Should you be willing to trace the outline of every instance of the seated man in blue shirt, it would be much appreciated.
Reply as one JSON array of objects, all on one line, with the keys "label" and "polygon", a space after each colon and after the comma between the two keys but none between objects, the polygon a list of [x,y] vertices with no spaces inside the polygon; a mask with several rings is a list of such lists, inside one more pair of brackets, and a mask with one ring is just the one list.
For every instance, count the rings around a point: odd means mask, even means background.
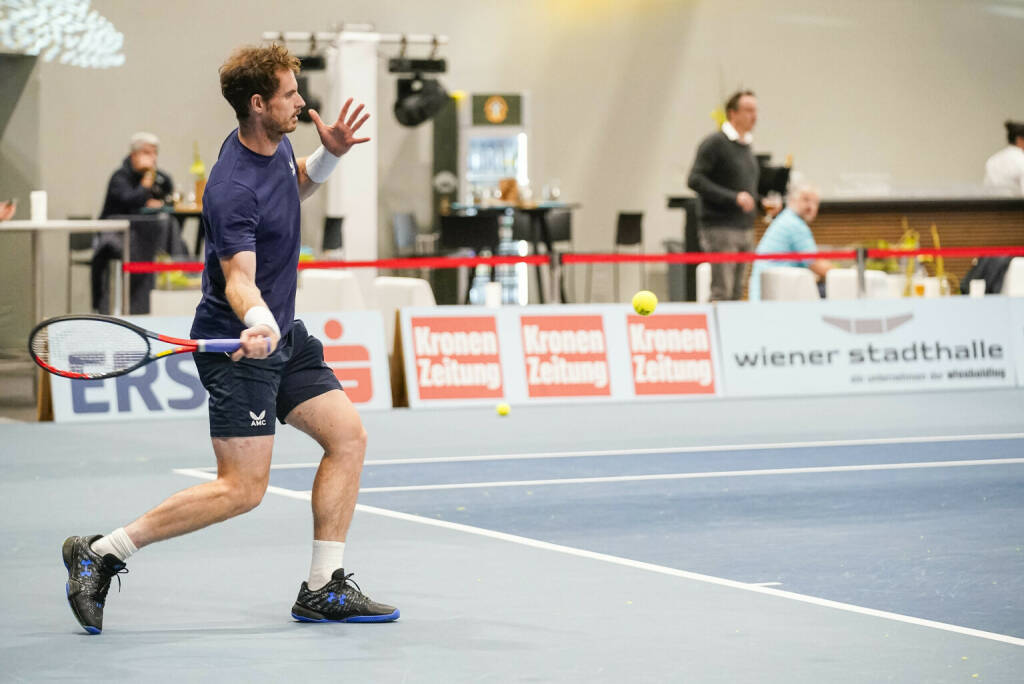
[{"label": "seated man in blue shirt", "polygon": [[[820,202],[820,196],[817,189],[809,185],[800,185],[791,190],[787,198],[787,206],[771,223],[756,248],[755,253],[817,252],[817,247],[809,225],[816,218]],[[834,266],[829,260],[815,259],[796,261],[759,260],[754,262],[749,282],[748,297],[749,301],[761,301],[761,275],[766,269],[779,266],[808,267],[819,280]]]}]

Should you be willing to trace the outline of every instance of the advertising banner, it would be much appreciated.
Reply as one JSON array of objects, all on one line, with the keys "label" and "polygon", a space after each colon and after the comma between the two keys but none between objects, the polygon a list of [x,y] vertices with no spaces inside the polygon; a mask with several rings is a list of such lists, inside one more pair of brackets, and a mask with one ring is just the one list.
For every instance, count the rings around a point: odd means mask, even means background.
[{"label": "advertising banner", "polygon": [[555,403],[566,400],[581,401],[622,400],[717,395],[720,387],[713,309],[707,306],[666,303],[653,315],[641,318],[625,305],[578,305],[484,308],[478,307],[446,307],[402,309],[401,316],[404,367],[410,406],[492,404],[500,400],[512,402]]},{"label": "advertising banner", "polygon": [[1007,300],[1011,310],[1010,322],[1012,333],[1014,352],[1016,359],[1016,369],[1017,385],[1024,387],[1024,298],[1018,298],[1014,297]]},{"label": "advertising banner", "polygon": [[1008,299],[998,297],[983,298],[951,297],[947,298],[802,302],[727,302],[716,305],[727,396],[756,396],[965,389],[1014,386],[1016,374]]},{"label": "advertising banner", "polygon": [[[208,394],[199,379],[192,354],[172,355],[151,363],[127,375],[105,380],[72,380],[55,376],[50,377],[54,416],[56,422],[80,422],[145,418],[176,418],[206,416]],[[351,399],[360,409],[390,408],[392,404],[382,321],[377,311],[353,311],[349,312],[303,314],[302,318],[309,332],[323,341],[325,361],[334,371]],[[192,317],[131,316],[124,319],[147,329],[177,337],[188,339]]]},{"label": "advertising banner", "polygon": [[638,395],[669,395],[714,394],[716,389],[712,331],[708,323],[710,314],[706,313],[678,314],[667,313],[651,316],[627,315],[627,322],[634,391]]},{"label": "advertising banner", "polygon": [[404,362],[411,406],[423,401],[449,400],[466,401],[500,398],[504,396],[504,387],[497,320],[495,315],[483,313],[472,308],[451,307],[443,314],[433,309],[420,310],[425,314],[402,317],[402,334],[405,347]]},{"label": "advertising banner", "polygon": [[519,316],[526,374],[527,391],[530,398],[543,397],[610,396],[611,391],[607,344],[603,317],[599,315],[524,316]]}]

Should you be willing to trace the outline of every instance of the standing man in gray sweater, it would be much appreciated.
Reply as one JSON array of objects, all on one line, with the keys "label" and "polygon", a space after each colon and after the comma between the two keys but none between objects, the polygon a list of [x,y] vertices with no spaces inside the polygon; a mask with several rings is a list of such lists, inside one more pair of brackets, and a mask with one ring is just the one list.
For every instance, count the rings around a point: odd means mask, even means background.
[{"label": "standing man in gray sweater", "polygon": [[[687,183],[701,198],[699,239],[704,252],[750,252],[753,247],[753,226],[755,215],[759,168],[751,147],[753,130],[757,119],[757,99],[752,91],[735,92],[726,103],[727,121],[722,124],[721,130],[708,136],[701,142]],[[739,300],[741,295],[747,263],[712,263],[711,299],[716,300]]]}]

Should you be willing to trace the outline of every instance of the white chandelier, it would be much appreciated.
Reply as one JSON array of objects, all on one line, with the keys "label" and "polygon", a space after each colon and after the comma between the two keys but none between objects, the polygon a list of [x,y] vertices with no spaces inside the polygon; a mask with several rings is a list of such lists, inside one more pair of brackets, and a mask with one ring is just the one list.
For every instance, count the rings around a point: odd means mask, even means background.
[{"label": "white chandelier", "polygon": [[0,0],[0,49],[30,55],[37,55],[47,62],[56,59],[62,64],[82,67],[101,68],[121,66],[126,59],[122,51],[124,37],[108,20],[89,8],[90,0]]}]

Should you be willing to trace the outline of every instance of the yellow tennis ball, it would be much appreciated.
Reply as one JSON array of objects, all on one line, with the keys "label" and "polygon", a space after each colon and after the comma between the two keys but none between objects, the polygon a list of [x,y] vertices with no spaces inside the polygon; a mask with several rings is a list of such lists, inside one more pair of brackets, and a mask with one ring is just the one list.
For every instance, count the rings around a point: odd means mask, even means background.
[{"label": "yellow tennis ball", "polygon": [[509,414],[510,410],[510,404],[502,402],[496,405],[496,412],[501,416],[505,416]]},{"label": "yellow tennis ball", "polygon": [[652,291],[643,290],[636,293],[632,299],[632,304],[635,311],[639,314],[645,316],[649,315],[654,312],[657,306],[658,302],[656,295]]}]

